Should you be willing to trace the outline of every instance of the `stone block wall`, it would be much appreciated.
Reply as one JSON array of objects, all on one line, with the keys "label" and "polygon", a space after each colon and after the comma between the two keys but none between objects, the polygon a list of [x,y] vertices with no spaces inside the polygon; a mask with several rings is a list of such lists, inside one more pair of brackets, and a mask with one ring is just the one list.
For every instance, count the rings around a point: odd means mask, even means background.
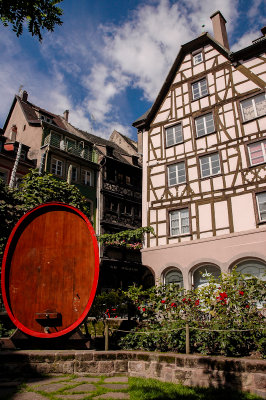
[{"label": "stone block wall", "polygon": [[183,384],[188,386],[217,387],[227,387],[249,392],[256,394],[266,399],[266,360],[243,359],[195,355],[187,355],[171,353],[164,353],[125,351],[108,351],[110,352],[82,350],[77,351],[71,350],[49,351],[45,350],[39,351],[34,350],[30,351],[0,351],[0,377],[24,375],[59,374],[63,373],[74,374],[107,375],[126,374],[133,377],[155,378],[164,381]]}]

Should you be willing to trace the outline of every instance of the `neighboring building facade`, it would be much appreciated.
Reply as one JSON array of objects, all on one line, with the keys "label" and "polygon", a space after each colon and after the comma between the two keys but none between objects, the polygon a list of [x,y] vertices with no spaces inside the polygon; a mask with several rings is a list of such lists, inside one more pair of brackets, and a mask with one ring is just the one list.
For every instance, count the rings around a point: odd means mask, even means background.
[{"label": "neighboring building facade", "polygon": [[28,101],[28,94],[24,91],[21,96],[15,96],[13,103],[3,129],[8,141],[14,141],[21,142],[29,148],[28,157],[37,160],[37,167],[41,168],[43,171],[52,173],[60,179],[68,180],[69,183],[76,185],[87,199],[90,210],[90,218],[95,228],[96,225],[97,211],[97,202],[96,198],[97,190],[97,176],[99,168],[97,161],[97,154],[93,147],[93,145],[82,132],[77,130],[79,135],[73,132],[73,129],[69,129],[68,116],[68,111],[65,112],[63,117],[53,114],[34,105]]},{"label": "neighboring building facade", "polygon": [[262,278],[266,270],[266,101],[265,97],[266,63],[265,50],[266,46],[265,27],[262,31],[263,35],[248,47],[233,53],[229,51],[224,18],[219,11],[212,16],[215,39],[206,33],[182,46],[157,98],[151,108],[141,117],[133,123],[143,143],[143,226],[152,225],[156,236],[148,235],[145,247],[142,251],[142,262],[153,271],[156,281],[166,283],[174,282],[186,288],[197,287],[206,283],[208,274],[218,275],[222,272],[230,272],[235,265],[242,273],[250,273]]},{"label": "neighboring building facade", "polygon": [[[17,155],[19,144],[18,142],[9,140],[4,136],[2,130],[0,133],[0,178],[8,185],[10,182],[12,172]],[[15,186],[19,183],[22,177],[29,172],[30,169],[36,167],[36,160],[30,160],[28,157],[29,147],[25,145],[22,145],[21,153],[15,176],[15,180],[14,182]]]},{"label": "neighboring building facade", "polygon": [[[102,138],[83,131],[75,127],[68,122],[69,111],[65,111],[64,116],[59,116],[38,107],[28,101],[28,94],[24,91],[21,95],[15,97],[3,129],[7,141],[21,142],[29,151],[29,158],[37,159],[37,166],[43,171],[52,173],[59,179],[63,179],[76,185],[87,199],[91,209],[91,218],[97,235],[105,233],[114,233],[124,230],[135,229],[141,226],[142,174],[141,160],[138,153],[137,143],[115,130],[108,140]],[[120,288],[125,289],[133,283],[149,286],[154,282],[153,277],[148,269],[142,266],[140,251],[108,246],[100,246],[100,273],[98,290],[107,290]]]}]

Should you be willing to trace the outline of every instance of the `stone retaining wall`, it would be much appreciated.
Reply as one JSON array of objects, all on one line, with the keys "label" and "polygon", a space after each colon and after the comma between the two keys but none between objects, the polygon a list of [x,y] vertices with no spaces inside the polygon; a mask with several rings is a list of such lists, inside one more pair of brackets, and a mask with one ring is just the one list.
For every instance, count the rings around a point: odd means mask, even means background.
[{"label": "stone retaining wall", "polygon": [[15,375],[56,374],[60,373],[75,374],[97,374],[114,375],[123,373],[133,377],[155,378],[164,381],[192,386],[215,387],[229,387],[257,394],[266,399],[266,361],[262,360],[242,359],[219,357],[212,357],[196,355],[188,355],[169,353],[137,352],[133,351],[111,351],[107,352],[63,350],[59,351],[33,351],[0,351],[0,378]]}]

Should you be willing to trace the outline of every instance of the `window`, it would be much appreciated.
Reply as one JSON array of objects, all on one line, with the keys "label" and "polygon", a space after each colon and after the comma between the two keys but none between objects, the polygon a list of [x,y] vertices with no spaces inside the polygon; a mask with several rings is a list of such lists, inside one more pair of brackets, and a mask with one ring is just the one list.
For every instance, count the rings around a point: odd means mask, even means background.
[{"label": "window", "polygon": [[215,131],[215,127],[214,123],[213,114],[211,113],[209,113],[197,118],[195,118],[196,133],[197,137],[201,137],[214,132]]},{"label": "window", "polygon": [[199,99],[200,98],[208,94],[207,82],[206,78],[203,79],[194,83],[192,83],[192,96],[193,100]]},{"label": "window", "polygon": [[78,177],[78,171],[77,167],[73,166],[72,165],[72,170],[71,181],[77,181]]},{"label": "window", "polygon": [[262,94],[256,96],[242,101],[243,102],[240,102],[242,112],[243,120],[243,121],[247,121],[252,119],[258,117],[262,116],[266,114],[266,94],[262,92]]},{"label": "window", "polygon": [[128,215],[132,215],[132,209],[131,205],[127,204],[125,204],[122,208],[124,214]]},{"label": "window", "polygon": [[189,214],[188,208],[172,211],[169,213],[170,223],[170,236],[175,236],[189,233],[190,232],[189,221]]},{"label": "window", "polygon": [[183,140],[182,127],[181,123],[167,128],[165,128],[166,134],[166,146],[168,147],[182,142]]},{"label": "window", "polygon": [[256,195],[256,198],[258,210],[259,221],[261,222],[266,221],[266,192],[264,192]]},{"label": "window", "polygon": [[193,56],[193,65],[196,65],[202,62],[203,61],[203,57],[202,52],[200,52],[196,54]]},{"label": "window", "polygon": [[221,273],[220,268],[214,265],[210,265],[208,264],[202,266],[197,269],[196,270],[193,275],[193,280],[194,288],[196,288],[207,285],[209,281],[209,278],[212,276],[217,279]]},{"label": "window", "polygon": [[52,173],[59,176],[62,176],[63,172],[63,162],[59,160],[55,159],[53,159],[51,165]]},{"label": "window", "polygon": [[200,158],[200,163],[201,177],[206,177],[219,174],[221,171],[220,165],[219,154],[217,153],[215,153],[213,154],[201,157]]},{"label": "window", "polygon": [[126,184],[129,185],[131,184],[131,177],[130,176],[126,176]]},{"label": "window", "polygon": [[171,186],[178,184],[184,183],[186,180],[185,166],[185,162],[178,162],[180,163],[169,165],[168,168],[168,185]]},{"label": "window", "polygon": [[248,148],[250,160],[251,165],[256,165],[261,163],[266,162],[266,140],[260,142],[258,142],[248,145]]},{"label": "window", "polygon": [[75,141],[71,140],[67,138],[66,141],[66,143],[67,151],[71,151],[70,152],[74,150],[75,150]]},{"label": "window", "polygon": [[174,284],[180,286],[178,287],[183,287],[183,278],[182,274],[180,270],[176,268],[172,268],[165,273],[164,278],[164,283],[165,285]]},{"label": "window", "polygon": [[251,260],[247,260],[243,261],[237,265],[236,270],[238,272],[242,274],[246,274],[254,276],[262,280],[266,280],[266,264],[258,260],[254,260],[250,259]]},{"label": "window", "polygon": [[92,180],[93,175],[91,171],[85,170],[82,169],[81,172],[81,177],[82,183],[89,186],[93,186],[93,178]]}]

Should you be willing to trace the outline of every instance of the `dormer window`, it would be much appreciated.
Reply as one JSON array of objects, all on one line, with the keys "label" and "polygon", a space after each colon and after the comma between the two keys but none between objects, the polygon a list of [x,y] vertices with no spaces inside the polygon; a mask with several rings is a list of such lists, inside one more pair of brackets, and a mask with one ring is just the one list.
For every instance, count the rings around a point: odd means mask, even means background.
[{"label": "dormer window", "polygon": [[193,65],[196,65],[202,62],[203,60],[203,56],[202,52],[199,52],[193,56]]},{"label": "dormer window", "polygon": [[41,120],[46,122],[52,124],[53,122],[52,118],[49,117],[44,115],[40,114],[40,118]]}]

